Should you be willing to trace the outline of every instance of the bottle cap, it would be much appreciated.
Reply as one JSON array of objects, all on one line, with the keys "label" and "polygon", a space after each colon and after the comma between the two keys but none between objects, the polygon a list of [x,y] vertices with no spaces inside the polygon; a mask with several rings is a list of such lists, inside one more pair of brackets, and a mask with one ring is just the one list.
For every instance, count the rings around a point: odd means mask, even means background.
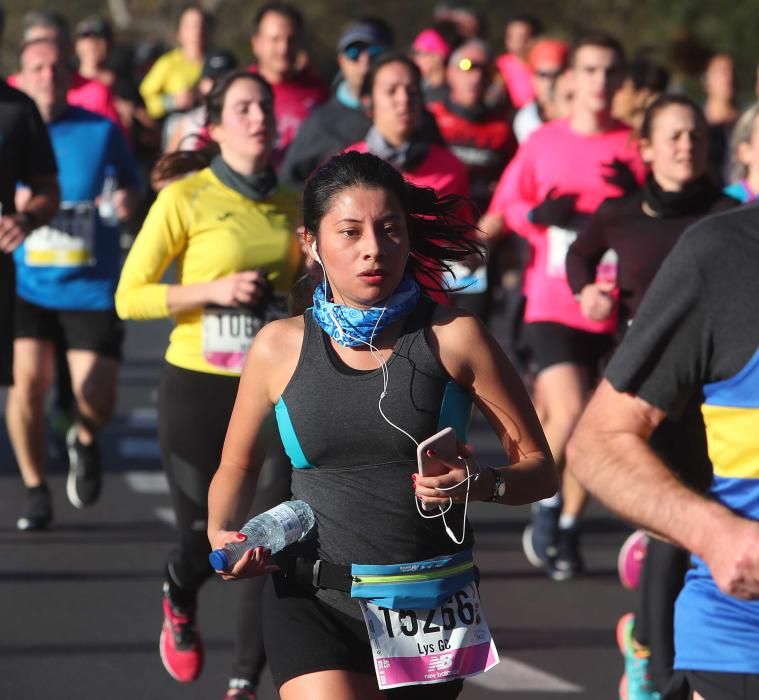
[{"label": "bottle cap", "polygon": [[219,571],[226,571],[229,565],[229,561],[225,552],[223,549],[218,549],[212,551],[209,555],[209,561],[214,570]]}]

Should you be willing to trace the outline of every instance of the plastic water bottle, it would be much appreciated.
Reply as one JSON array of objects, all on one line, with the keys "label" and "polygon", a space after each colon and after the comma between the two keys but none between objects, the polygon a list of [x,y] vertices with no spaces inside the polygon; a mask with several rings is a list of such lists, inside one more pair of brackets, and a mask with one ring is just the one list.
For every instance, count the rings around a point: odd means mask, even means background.
[{"label": "plastic water bottle", "polygon": [[98,211],[100,218],[105,225],[112,226],[120,225],[114,202],[114,194],[118,186],[118,182],[115,167],[108,165],[105,170],[105,174]]},{"label": "plastic water bottle", "polygon": [[304,538],[314,525],[315,519],[312,509],[306,502],[299,500],[292,500],[280,504],[248,521],[239,531],[247,536],[247,540],[228,544],[210,553],[209,560],[214,569],[218,571],[225,571],[233,567],[247,550],[262,546],[270,550],[273,554]]}]

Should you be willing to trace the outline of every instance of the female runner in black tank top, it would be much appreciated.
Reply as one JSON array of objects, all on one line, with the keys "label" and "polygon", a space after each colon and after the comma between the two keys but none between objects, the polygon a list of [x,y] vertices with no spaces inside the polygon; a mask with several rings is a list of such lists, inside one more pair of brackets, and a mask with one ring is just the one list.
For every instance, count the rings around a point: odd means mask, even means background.
[{"label": "female runner in black tank top", "polygon": [[[214,549],[235,541],[254,491],[276,405],[278,423],[284,402],[302,451],[292,492],[312,504],[317,523],[316,556],[338,564],[388,564],[417,560],[460,551],[445,535],[442,522],[419,518],[412,498],[433,506],[465,503],[467,470],[461,460],[452,463],[437,459],[442,476],[416,477],[416,443],[433,434],[446,383],[453,382],[473,399],[501,440],[505,453],[503,465],[481,465],[478,479],[469,481],[469,499],[522,505],[554,494],[558,485],[556,470],[535,412],[519,377],[485,326],[462,310],[437,306],[422,297],[414,308],[371,334],[371,346],[347,347],[326,334],[329,321],[317,319],[318,305],[304,316],[270,323],[258,334],[248,356],[219,467],[209,490],[209,538]],[[333,158],[310,179],[304,194],[305,243],[326,274],[326,298],[350,315],[386,309],[421,271],[437,280],[446,260],[462,260],[476,249],[455,219],[459,198],[438,198],[432,190],[413,187],[390,165],[370,154],[349,153]],[[328,697],[338,700],[413,697],[456,698],[462,681],[379,691],[372,675],[372,657],[367,633],[348,595],[327,596],[268,585],[264,627],[267,655],[282,698]],[[247,553],[223,578],[242,578],[270,572],[269,553],[260,547]],[[459,454],[474,463],[471,447],[459,444]],[[380,354],[387,371],[387,389],[378,370]],[[383,419],[377,404],[384,391],[382,410],[396,426]],[[457,536],[462,522],[452,519]]]}]

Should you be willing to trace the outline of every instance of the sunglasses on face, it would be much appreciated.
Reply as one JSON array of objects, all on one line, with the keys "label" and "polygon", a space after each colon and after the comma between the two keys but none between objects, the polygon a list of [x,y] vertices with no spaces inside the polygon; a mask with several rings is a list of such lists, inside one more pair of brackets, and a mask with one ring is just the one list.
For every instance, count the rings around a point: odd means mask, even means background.
[{"label": "sunglasses on face", "polygon": [[465,72],[476,70],[486,72],[489,68],[488,63],[474,63],[471,59],[467,58],[463,58],[458,61],[457,67],[461,70]]},{"label": "sunglasses on face", "polygon": [[562,71],[537,70],[534,73],[535,76],[542,79],[551,80],[556,80]]},{"label": "sunglasses on face", "polygon": [[385,47],[380,45],[373,45],[358,43],[356,44],[351,44],[343,50],[343,54],[352,61],[357,61],[362,53],[366,52],[371,60],[373,59],[381,54],[385,51]]}]

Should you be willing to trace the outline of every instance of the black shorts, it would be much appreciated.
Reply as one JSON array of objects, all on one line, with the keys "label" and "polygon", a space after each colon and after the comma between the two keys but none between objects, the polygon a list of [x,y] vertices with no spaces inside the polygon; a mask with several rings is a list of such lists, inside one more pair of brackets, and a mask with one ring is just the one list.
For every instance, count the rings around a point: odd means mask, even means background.
[{"label": "black shorts", "polygon": [[551,366],[563,363],[575,364],[587,368],[593,378],[599,375],[603,361],[607,358],[613,347],[613,337],[609,334],[600,334],[588,332],[553,322],[533,322],[524,324],[522,331],[523,343],[530,354],[530,369],[536,374]]},{"label": "black shorts", "polygon": [[12,384],[13,374],[13,354],[15,287],[15,268],[13,260],[10,255],[0,252],[0,386],[7,386]]},{"label": "black shorts", "polygon": [[[278,690],[285,682],[302,675],[327,670],[338,670],[375,675],[371,648],[364,622],[349,616],[322,602],[314,596],[313,590],[285,584],[274,574],[266,584],[263,596],[264,645],[273,680]],[[385,691],[386,697],[395,700],[454,700],[461,691],[464,681],[459,680],[438,684],[409,686]]]},{"label": "black shorts", "polygon": [[121,348],[124,336],[123,323],[118,317],[114,309],[76,311],[48,309],[16,297],[14,332],[15,338],[32,338],[54,342],[61,341],[66,349],[75,350],[88,350],[100,355],[121,359]]},{"label": "black shorts", "polygon": [[682,678],[686,679],[685,687],[689,699],[692,692],[697,692],[706,700],[754,700],[759,697],[759,674],[745,674],[695,671],[677,671],[674,676],[665,698],[678,697],[677,695],[669,692],[671,687],[681,684]]}]

